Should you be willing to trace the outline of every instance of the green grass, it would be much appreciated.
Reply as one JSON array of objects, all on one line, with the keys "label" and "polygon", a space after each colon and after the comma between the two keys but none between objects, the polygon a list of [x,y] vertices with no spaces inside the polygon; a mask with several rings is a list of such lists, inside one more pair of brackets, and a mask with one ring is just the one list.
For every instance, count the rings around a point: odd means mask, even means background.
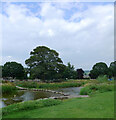
[{"label": "green grass", "polygon": [[86,98],[74,98],[66,100],[56,106],[49,106],[38,109],[40,108],[38,108],[30,110],[21,111],[17,112],[13,112],[5,116],[2,117],[5,118],[113,118],[114,116],[114,92],[112,91],[108,92],[100,93],[90,96],[92,97]]},{"label": "green grass", "polygon": [[9,114],[13,112],[17,112],[22,111],[31,110],[37,108],[39,108],[37,109],[49,106],[57,105],[61,103],[61,100],[48,99],[42,100],[28,101],[20,103],[13,104],[3,108],[2,110],[2,114],[5,115]]}]

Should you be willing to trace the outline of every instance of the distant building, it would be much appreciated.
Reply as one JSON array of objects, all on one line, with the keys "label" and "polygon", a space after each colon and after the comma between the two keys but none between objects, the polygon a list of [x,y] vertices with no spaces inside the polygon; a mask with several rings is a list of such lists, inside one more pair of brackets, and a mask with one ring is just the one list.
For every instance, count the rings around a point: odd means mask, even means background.
[{"label": "distant building", "polygon": [[85,70],[84,73],[84,74],[83,78],[88,79],[86,78],[90,78],[89,73],[91,72],[89,70]]},{"label": "distant building", "polygon": [[86,78],[84,79],[89,78],[90,78],[89,75],[84,75],[83,78]]}]

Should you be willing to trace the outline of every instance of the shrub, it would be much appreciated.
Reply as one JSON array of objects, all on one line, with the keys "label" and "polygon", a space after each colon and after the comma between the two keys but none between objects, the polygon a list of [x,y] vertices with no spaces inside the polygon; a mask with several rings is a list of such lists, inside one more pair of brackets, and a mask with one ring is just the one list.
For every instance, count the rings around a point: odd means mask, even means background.
[{"label": "shrub", "polygon": [[88,87],[81,88],[80,93],[80,95],[87,95],[91,93],[91,89],[87,86]]},{"label": "shrub", "polygon": [[87,95],[97,92],[102,92],[113,91],[114,89],[114,85],[112,84],[108,84],[105,83],[101,84],[91,84],[87,86],[86,86],[80,90],[80,95]]},{"label": "shrub", "polygon": [[104,75],[102,75],[98,77],[97,80],[98,81],[102,83],[103,82],[107,82],[108,80],[108,79],[107,75],[102,76]]},{"label": "shrub", "polygon": [[7,83],[5,84],[3,84],[2,87],[2,92],[3,94],[7,94],[12,93],[17,91],[16,85],[15,87],[13,84]]}]

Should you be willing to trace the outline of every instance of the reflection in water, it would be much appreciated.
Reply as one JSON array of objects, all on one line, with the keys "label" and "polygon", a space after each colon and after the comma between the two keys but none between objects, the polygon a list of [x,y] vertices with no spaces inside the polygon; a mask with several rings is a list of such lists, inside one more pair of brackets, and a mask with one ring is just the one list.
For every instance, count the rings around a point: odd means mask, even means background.
[{"label": "reflection in water", "polygon": [[26,91],[28,92],[23,93],[25,94],[20,97],[23,98],[23,101],[34,100],[34,93],[32,92]]},{"label": "reflection in water", "polygon": [[5,107],[6,106],[4,102],[0,99],[0,108]]},{"label": "reflection in water", "polygon": [[56,90],[56,91],[65,93],[70,95],[71,96],[75,96],[79,95],[80,92],[80,88],[82,87],[72,87],[68,88],[60,88]]},{"label": "reflection in water", "polygon": [[19,90],[17,93],[13,94],[6,94],[8,95],[4,94],[3,95],[2,97],[4,98],[2,98],[0,103],[4,104],[2,105],[1,106],[1,107],[9,105],[15,103],[26,101],[30,100],[34,100],[42,98],[47,98],[51,97],[55,96],[53,97],[60,96],[60,94],[51,93],[51,92],[37,91],[27,91],[29,90],[23,91]]}]

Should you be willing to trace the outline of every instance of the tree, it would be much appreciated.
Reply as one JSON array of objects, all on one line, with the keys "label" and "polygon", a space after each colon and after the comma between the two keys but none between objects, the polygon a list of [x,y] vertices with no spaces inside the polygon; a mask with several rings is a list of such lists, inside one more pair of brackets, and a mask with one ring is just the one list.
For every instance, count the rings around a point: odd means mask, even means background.
[{"label": "tree", "polygon": [[58,68],[59,70],[57,76],[56,74],[56,78],[63,79],[64,79],[64,74],[63,74],[66,68],[66,65],[62,64],[58,64]]},{"label": "tree", "polygon": [[79,79],[83,79],[84,73],[85,72],[81,69],[77,69],[77,78]]},{"label": "tree", "polygon": [[32,78],[38,78],[44,80],[46,80],[55,79],[58,73],[60,73],[60,69],[61,70],[59,66],[63,65],[63,63],[61,59],[60,57],[59,59],[59,55],[56,51],[49,48],[45,46],[39,46],[37,47],[30,52],[30,58],[25,61],[25,62],[29,68],[30,70],[30,74]]},{"label": "tree", "polygon": [[74,65],[71,65],[69,61],[67,64],[67,66],[65,66],[65,69],[63,73],[63,78],[74,79],[77,77],[77,74],[75,70]]},{"label": "tree", "polygon": [[112,61],[109,67],[109,77],[112,78],[110,77],[115,77],[116,75],[116,61],[113,62]]},{"label": "tree", "polygon": [[108,75],[109,70],[108,69],[107,65],[105,63],[101,62],[95,64],[90,72],[90,74],[89,74],[92,79],[96,79],[98,76],[103,75]]},{"label": "tree", "polygon": [[0,78],[2,78],[2,70],[3,66],[0,66]]},{"label": "tree", "polygon": [[6,62],[3,67],[2,72],[2,76],[5,77],[12,77],[14,79],[15,78],[19,79],[23,79],[25,74],[24,68],[23,67],[20,63],[12,62]]}]

